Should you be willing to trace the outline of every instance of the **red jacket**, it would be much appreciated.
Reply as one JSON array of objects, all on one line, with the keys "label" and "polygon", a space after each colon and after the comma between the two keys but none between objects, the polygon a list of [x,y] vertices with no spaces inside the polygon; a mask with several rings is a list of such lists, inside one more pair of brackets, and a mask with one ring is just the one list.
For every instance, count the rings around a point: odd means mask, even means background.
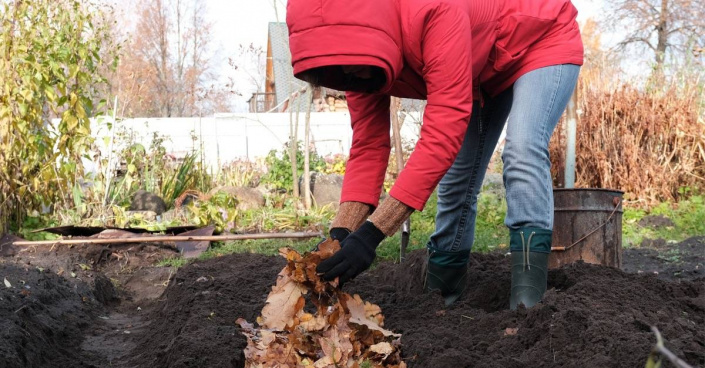
[{"label": "red jacket", "polygon": [[390,96],[427,100],[420,138],[406,165],[391,190],[389,195],[420,211],[442,177],[453,163],[462,143],[470,118],[473,100],[480,88],[493,96],[509,87],[523,74],[541,67],[562,64],[583,64],[583,48],[576,19],[577,11],[569,0],[288,0],[287,15],[294,74],[298,76],[312,68],[334,65],[372,65],[385,69],[386,83],[380,93],[368,94],[347,92],[347,98],[352,121],[353,139],[340,201],[357,201],[377,206],[390,153]]}]

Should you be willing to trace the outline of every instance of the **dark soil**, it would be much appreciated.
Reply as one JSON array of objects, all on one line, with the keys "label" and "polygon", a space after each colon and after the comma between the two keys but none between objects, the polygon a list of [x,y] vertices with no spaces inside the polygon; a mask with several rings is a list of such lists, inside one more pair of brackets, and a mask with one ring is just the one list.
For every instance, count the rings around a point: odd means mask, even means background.
[{"label": "dark soil", "polygon": [[[705,364],[705,285],[702,281],[674,283],[662,281],[653,276],[641,276],[581,263],[550,272],[548,292],[542,304],[529,310],[507,311],[510,282],[507,259],[500,255],[476,256],[468,295],[459,303],[444,311],[439,301],[423,296],[417,283],[422,258],[416,254],[409,268],[385,265],[352,288],[381,306],[387,317],[387,327],[403,334],[404,355],[410,367],[642,367],[654,341],[649,326],[656,326],[669,342],[668,347],[692,364]],[[402,285],[413,285],[402,293],[396,292]],[[391,288],[382,280],[392,280]]]},{"label": "dark soil", "polygon": [[626,272],[652,274],[657,275],[659,279],[672,280],[691,280],[700,278],[705,280],[705,237],[695,237],[676,244],[669,244],[665,239],[645,240],[639,248],[630,248],[623,251],[623,268]]},{"label": "dark soil", "polygon": [[[403,334],[403,352],[409,367],[586,367],[642,367],[655,340],[649,326],[656,326],[669,342],[668,347],[692,364],[705,364],[705,284],[701,282],[664,282],[655,277],[629,274],[613,269],[580,264],[550,272],[550,290],[543,304],[530,310],[508,311],[508,292],[510,283],[507,259],[501,255],[475,255],[468,294],[461,302],[446,311],[439,297],[423,294],[420,282],[423,253],[417,251],[404,265],[384,264],[350,284],[347,289],[381,306],[386,318],[386,327]],[[243,367],[241,351],[247,342],[238,332],[233,321],[239,316],[253,322],[260,310],[270,286],[283,265],[282,260],[254,255],[237,255],[195,264],[180,270],[157,308],[149,318],[153,320],[150,334],[140,341],[135,366],[191,367],[196,366]],[[518,328],[516,336],[504,336],[507,328]]]},{"label": "dark soil", "polygon": [[[36,246],[18,249],[12,258],[0,258],[0,262],[11,263],[25,267],[40,267],[65,277],[74,284],[83,281],[93,288],[97,277],[102,276],[102,281],[109,280],[118,287],[119,293],[113,296],[119,297],[123,300],[138,303],[145,300],[152,300],[161,295],[171,275],[175,271],[168,267],[154,267],[159,260],[179,256],[175,248],[135,243],[126,243],[107,246],[88,244],[49,247],[43,246]],[[109,290],[101,292],[115,292]]]},{"label": "dark soil", "polygon": [[667,217],[663,215],[649,215],[642,218],[638,223],[641,227],[650,227],[656,229],[667,227],[674,227],[675,223]]},{"label": "dark soil", "polygon": [[[668,348],[693,366],[705,366],[705,281],[702,270],[705,259],[705,238],[694,238],[678,244],[664,244],[663,248],[624,250],[624,271],[579,263],[549,272],[549,289],[543,303],[529,310],[507,311],[510,280],[507,258],[500,254],[472,255],[470,285],[464,298],[447,310],[439,296],[424,294],[420,287],[423,252],[411,253],[404,264],[383,263],[347,285],[345,289],[381,306],[386,318],[384,327],[402,333],[403,356],[410,367],[643,367],[655,338],[649,326],[656,326],[664,336]],[[284,266],[284,259],[251,254],[240,254],[191,263],[172,275],[164,293],[159,295],[169,271],[144,265],[129,270],[129,275],[121,275],[118,266],[126,261],[110,256],[87,272],[79,268],[77,277],[37,271],[34,265],[19,268],[12,258],[0,258],[0,277],[8,277],[13,289],[0,284],[0,367],[243,367],[245,339],[234,322],[239,316],[254,322],[279,271]],[[116,294],[100,276],[102,272],[124,280]],[[149,250],[133,249],[130,258],[149,259]],[[30,286],[31,294],[23,295],[18,278]],[[141,278],[153,277],[141,284],[126,282],[130,278]],[[67,265],[65,258],[56,264]]]},{"label": "dark soil", "polygon": [[75,348],[83,339],[83,329],[94,323],[94,317],[103,307],[96,302],[85,283],[72,285],[68,280],[55,274],[32,267],[21,267],[0,264],[0,367],[88,367],[83,362],[83,356],[79,350]]},{"label": "dark soil", "polygon": [[[141,324],[140,305],[147,305],[162,294],[174,269],[152,266],[159,260],[177,255],[172,249],[142,244],[125,244],[108,246],[90,245],[16,248],[0,257],[0,368],[87,367],[111,367],[135,345],[129,333],[131,328]],[[3,278],[7,279],[12,288],[5,287]]]},{"label": "dark soil", "polygon": [[239,254],[201,262],[196,262],[179,270],[147,319],[151,321],[149,333],[142,336],[128,366],[141,367],[244,367],[244,358],[242,351],[246,345],[246,340],[234,322],[240,317],[254,322],[261,310],[277,275],[285,265],[285,259],[252,254]]}]

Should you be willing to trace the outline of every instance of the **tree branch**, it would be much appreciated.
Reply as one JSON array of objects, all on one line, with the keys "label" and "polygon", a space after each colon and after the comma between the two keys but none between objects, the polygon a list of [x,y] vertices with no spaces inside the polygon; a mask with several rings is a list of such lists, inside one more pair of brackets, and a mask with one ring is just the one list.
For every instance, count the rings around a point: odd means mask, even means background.
[{"label": "tree branch", "polygon": [[656,49],[651,43],[649,40],[643,37],[631,37],[619,43],[620,47],[624,47],[630,44],[640,42],[645,43],[648,47],[654,51],[656,51]]}]

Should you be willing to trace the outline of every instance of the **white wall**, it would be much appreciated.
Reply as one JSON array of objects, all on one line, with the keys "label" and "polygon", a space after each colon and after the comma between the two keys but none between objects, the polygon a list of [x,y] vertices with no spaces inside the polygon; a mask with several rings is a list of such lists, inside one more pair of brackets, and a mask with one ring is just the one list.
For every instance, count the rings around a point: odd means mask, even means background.
[{"label": "white wall", "polygon": [[[153,131],[165,137],[164,146],[168,152],[180,156],[193,150],[192,131],[203,144],[205,161],[214,169],[218,166],[237,159],[254,159],[265,156],[273,149],[279,151],[289,139],[290,117],[288,113],[270,113],[266,114],[246,113],[244,114],[222,114],[207,118],[140,118],[117,121],[115,132],[126,131],[134,133],[134,142],[143,144],[147,149],[152,141]],[[327,112],[325,113],[311,113],[311,139],[319,155],[323,156],[349,153],[352,137],[349,112]],[[99,119],[93,122],[92,130],[96,139],[96,143],[103,156],[107,157],[111,131],[108,126],[111,120]],[[417,139],[419,125],[409,118],[402,131],[402,138],[413,143]],[[298,139],[303,142],[305,114],[301,113],[299,117]],[[91,172],[93,165],[86,162],[86,169]],[[115,146],[114,152],[122,147]]]}]

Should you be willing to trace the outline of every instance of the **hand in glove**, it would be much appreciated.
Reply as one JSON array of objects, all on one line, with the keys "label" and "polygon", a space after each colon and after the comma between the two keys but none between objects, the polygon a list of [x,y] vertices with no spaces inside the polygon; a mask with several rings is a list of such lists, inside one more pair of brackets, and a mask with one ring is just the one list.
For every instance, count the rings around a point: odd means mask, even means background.
[{"label": "hand in glove", "polygon": [[329,233],[329,237],[334,240],[337,240],[342,243],[351,233],[351,231],[345,228],[331,228]]},{"label": "hand in glove", "polygon": [[376,248],[386,236],[374,224],[368,221],[363,224],[359,229],[349,235],[341,243],[342,248],[331,257],[320,263],[316,271],[323,274],[322,278],[327,281],[331,281],[338,277],[340,285],[352,279],[370,267],[376,256]]},{"label": "hand in glove", "polygon": [[316,244],[315,248],[312,250],[316,251],[319,250],[319,246],[323,243],[329,239],[336,240],[338,240],[340,243],[351,234],[350,230],[349,230],[345,228],[335,227],[337,228],[331,228],[329,233],[329,237],[327,238],[323,238],[320,242]]}]

